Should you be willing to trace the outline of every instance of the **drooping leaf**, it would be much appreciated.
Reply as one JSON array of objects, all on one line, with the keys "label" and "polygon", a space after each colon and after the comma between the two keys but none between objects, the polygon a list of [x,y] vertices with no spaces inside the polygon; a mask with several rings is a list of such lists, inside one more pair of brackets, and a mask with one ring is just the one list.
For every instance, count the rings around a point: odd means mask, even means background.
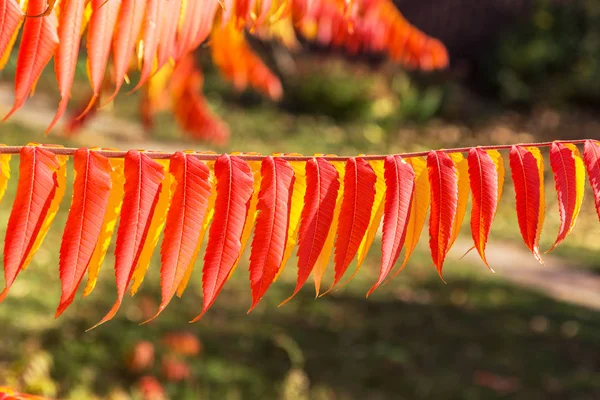
[{"label": "drooping leaf", "polygon": [[559,212],[561,223],[556,241],[552,246],[549,251],[553,250],[557,245],[563,241],[573,228],[582,205],[585,186],[585,169],[583,161],[576,146],[568,143],[564,144],[557,142],[553,142],[550,151],[550,159],[551,167],[553,172],[558,199]]},{"label": "drooping leaf", "polygon": [[164,170],[163,166],[155,162],[147,155],[135,150],[129,150],[125,157],[124,169],[125,179],[123,204],[117,236],[115,254],[115,271],[117,290],[117,299],[111,310],[107,314],[95,327],[113,318],[120,306],[130,282],[136,265],[145,242],[159,195],[164,177]]},{"label": "drooping leaf", "polygon": [[88,266],[88,278],[86,286],[84,290],[84,296],[89,296],[95,287],[100,269],[106,255],[122,206],[124,190],[124,159],[111,158],[109,161],[111,165],[112,171],[110,175],[111,187],[108,200],[108,203],[101,230],[94,252]]},{"label": "drooping leaf", "polygon": [[424,159],[420,158],[410,158],[405,160],[412,168],[415,174],[414,181],[414,191],[411,203],[409,221],[406,230],[404,259],[401,265],[392,277],[396,276],[407,264],[419,240],[425,224],[430,202],[430,185],[428,177],[427,163]]},{"label": "drooping leaf", "polygon": [[58,34],[59,44],[56,51],[55,62],[55,70],[61,96],[61,100],[54,118],[47,129],[46,133],[48,133],[65,112],[67,108],[75,73],[79,51],[81,30],[82,31],[83,18],[86,0],[63,0],[58,27]]},{"label": "drooping leaf", "polygon": [[56,174],[60,166],[59,161],[54,153],[40,147],[27,147],[22,148],[20,155],[20,168],[17,192],[9,219],[5,238],[4,257],[5,288],[0,295],[0,302],[4,299],[17,276],[20,271],[25,268],[43,223],[46,218],[51,204],[56,194],[58,183]]},{"label": "drooping leaf", "polygon": [[56,313],[57,318],[71,304],[81,281],[87,269],[101,234],[103,222],[107,208],[111,186],[110,176],[112,169],[107,158],[93,151],[82,148],[74,153],[74,162],[75,178],[72,201],[64,232],[60,249],[60,276],[62,292],[60,301]]},{"label": "drooping leaf", "polygon": [[0,203],[1,203],[7,188],[11,173],[10,166],[11,154],[0,154]]},{"label": "drooping leaf", "polygon": [[100,95],[103,81],[113,39],[114,31],[121,6],[122,0],[91,0],[92,14],[89,24],[87,39],[87,55],[88,53],[87,65],[88,73],[94,94],[82,115],[87,114],[93,107]]},{"label": "drooping leaf", "polygon": [[169,59],[174,56],[176,41],[177,27],[182,6],[182,0],[170,0],[163,9],[159,40],[157,44],[157,69],[159,70],[166,64]]},{"label": "drooping leaf", "polygon": [[392,269],[398,258],[402,249],[405,240],[415,185],[415,174],[411,166],[403,160],[401,156],[387,156],[384,162],[385,168],[385,177],[386,193],[384,205],[384,217],[382,237],[382,253],[380,274],[376,282],[367,293],[367,297],[376,289],[381,285]]},{"label": "drooping leaf", "polygon": [[24,18],[24,15],[17,0],[0,0],[0,70],[3,68],[10,55],[13,46],[18,35],[19,29]]},{"label": "drooping leaf", "polygon": [[161,252],[161,277],[162,299],[156,317],[164,310],[174,295],[184,276],[185,272],[195,261],[195,251],[200,235],[200,227],[204,220],[211,188],[209,180],[210,172],[206,164],[191,155],[187,155],[182,152],[176,152],[170,159],[170,172],[174,177],[176,185],[171,204],[168,212]]},{"label": "drooping leaf", "polygon": [[458,200],[458,176],[457,169],[452,159],[445,153],[441,151],[430,151],[427,157],[427,163],[431,192],[431,207],[429,227],[430,240],[429,243],[433,261],[442,280],[442,271],[444,260],[450,248],[457,210]]},{"label": "drooping leaf", "polygon": [[369,163],[363,159],[352,157],[346,163],[344,182],[344,195],[340,211],[341,217],[337,229],[337,235],[334,261],[335,265],[335,273],[333,287],[339,282],[351,262],[355,256],[367,230],[373,205],[375,194],[376,175]]},{"label": "drooping leaf", "polygon": [[532,252],[536,259],[541,263],[543,263],[540,253],[539,246],[539,239],[543,225],[545,208],[544,194],[543,161],[541,154],[538,148],[532,147],[526,147],[517,145],[511,147],[509,158],[516,198],[516,208],[518,221],[522,237],[526,245]]},{"label": "drooping leaf", "polygon": [[240,241],[250,201],[253,191],[253,177],[249,165],[239,157],[225,154],[216,159],[214,170],[217,182],[216,188],[217,194],[213,222],[210,228],[207,249],[204,256],[203,279],[203,291],[204,295],[202,313],[192,321],[198,320],[210,307],[214,303],[238,257],[241,247]]},{"label": "drooping leaf", "polygon": [[456,211],[456,215],[454,220],[451,240],[448,246],[450,249],[458,237],[466,212],[470,188],[468,160],[460,153],[453,153],[449,155],[456,167],[456,171],[458,178],[458,199]]},{"label": "drooping leaf", "polygon": [[[58,44],[57,25],[56,17],[53,13],[49,15],[37,18],[27,18],[25,22],[21,42],[17,63],[15,75],[15,100],[12,108],[4,118],[5,121],[15,112],[24,105],[27,97],[33,89],[44,68],[50,61]],[[43,13],[46,8],[46,0],[28,0],[27,15],[38,15]]]},{"label": "drooping leaf", "polygon": [[321,282],[325,273],[334,249],[336,233],[336,227],[338,226],[344,189],[345,163],[338,162],[333,164],[338,173],[338,180],[340,184],[336,200],[333,218],[325,242],[313,269],[313,277],[315,288],[316,296],[320,296],[325,295],[328,291],[320,293]]},{"label": "drooping leaf", "polygon": [[590,140],[586,140],[584,151],[584,160],[587,171],[594,196],[595,204],[598,216],[600,220],[600,142]]},{"label": "drooping leaf", "polygon": [[306,162],[306,180],[307,184],[299,229],[298,252],[298,277],[294,292],[283,304],[295,296],[307,280],[314,266],[325,243],[333,218],[339,187],[338,173],[333,165],[321,157],[315,157]]},{"label": "drooping leaf", "polygon": [[[485,255],[485,250],[494,218],[496,214],[500,194],[499,189],[501,185],[497,168],[495,163],[489,153],[479,148],[472,148],[469,152],[468,158],[471,194],[472,194],[471,227],[471,231],[475,247],[486,266],[491,269]],[[495,158],[501,160],[499,153]]]},{"label": "drooping leaf", "polygon": [[139,89],[150,77],[154,67],[155,63],[163,18],[164,7],[172,7],[172,1],[162,0],[148,0],[147,4],[146,15],[142,28],[142,39],[140,43],[142,54],[140,58],[142,63],[142,68],[139,82],[133,90]]},{"label": "drooping leaf", "polygon": [[258,215],[254,237],[252,243],[252,249],[249,268],[250,274],[250,284],[252,292],[252,304],[250,310],[254,309],[273,281],[279,269],[285,249],[289,224],[290,204],[294,179],[294,171],[287,161],[279,158],[267,157],[262,161],[261,172],[262,178],[257,209]]}]

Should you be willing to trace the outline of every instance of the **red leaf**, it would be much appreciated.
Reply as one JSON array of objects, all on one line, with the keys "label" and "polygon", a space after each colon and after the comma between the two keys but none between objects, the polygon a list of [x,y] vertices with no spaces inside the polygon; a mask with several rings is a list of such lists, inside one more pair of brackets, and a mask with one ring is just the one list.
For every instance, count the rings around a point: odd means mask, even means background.
[{"label": "red leaf", "polygon": [[171,0],[163,10],[161,25],[161,29],[157,49],[157,69],[161,69],[165,65],[169,58],[174,56],[176,42],[177,26],[182,7],[182,0]]},{"label": "red leaf", "polygon": [[161,278],[162,300],[157,313],[154,318],[162,312],[173,297],[187,270],[195,261],[196,249],[200,236],[201,227],[205,217],[211,186],[209,181],[210,171],[206,164],[191,155],[187,155],[182,152],[177,152],[171,158],[169,169],[175,180],[176,185],[167,216],[161,252]]},{"label": "red leaf", "polygon": [[[25,22],[17,63],[15,78],[15,98],[13,108],[4,118],[5,121],[24,104],[27,97],[33,88],[42,71],[51,59],[58,44],[57,27],[56,17],[53,13],[48,16],[33,18],[27,18]],[[27,11],[27,15],[38,15],[43,13],[46,8],[46,0],[29,0]]]},{"label": "red leaf", "polygon": [[550,162],[554,177],[558,200],[559,211],[561,223],[557,238],[549,251],[553,250],[559,243],[563,241],[572,229],[579,213],[583,199],[585,179],[584,175],[585,173],[583,164],[577,147],[571,144],[565,144],[553,142],[550,151]]},{"label": "red leaf", "polygon": [[223,154],[215,162],[214,171],[217,182],[216,189],[217,195],[213,222],[210,228],[207,246],[204,258],[203,277],[203,288],[204,300],[202,312],[193,321],[200,319],[213,303],[221,290],[230,272],[238,257],[241,247],[240,239],[244,228],[249,202],[253,193],[253,176],[249,165],[239,157]]},{"label": "red leaf", "polygon": [[384,167],[385,171],[386,194],[384,208],[382,239],[382,251],[381,268],[378,280],[367,293],[367,297],[376,289],[380,286],[393,267],[399,256],[403,246],[406,234],[406,228],[408,223],[413,195],[415,174],[411,166],[405,162],[399,155],[393,156],[386,156]]},{"label": "red leaf", "polygon": [[300,290],[310,275],[327,238],[333,218],[337,195],[340,185],[338,172],[333,165],[323,158],[317,157],[306,161],[306,177],[307,185],[299,230],[298,251],[298,276],[294,293],[282,303],[282,305],[292,299]]},{"label": "red leaf", "polygon": [[375,195],[375,189],[376,175],[369,163],[363,159],[351,157],[345,164],[344,190],[340,213],[334,257],[335,273],[332,288],[339,282],[355,256],[368,227]]},{"label": "red leaf", "polygon": [[111,175],[112,168],[107,158],[99,154],[84,148],[76,150],[74,157],[74,169],[76,173],[73,192],[73,197],[63,236],[60,252],[60,276],[62,291],[60,302],[56,314],[56,318],[72,303],[79,285],[87,269],[98,240],[106,211],[111,187]]},{"label": "red leaf", "polygon": [[115,271],[117,290],[117,300],[112,308],[108,313],[95,327],[113,318],[119,308],[130,281],[145,241],[164,178],[164,167],[153,160],[148,156],[135,150],[131,150],[126,153],[124,169],[125,178],[123,203],[117,235],[115,254]]},{"label": "red leaf", "polygon": [[55,63],[55,70],[61,97],[61,100],[54,118],[47,129],[46,133],[48,133],[65,112],[67,108],[68,101],[71,94],[71,88],[74,80],[80,41],[83,19],[83,14],[85,7],[86,0],[63,0],[58,30],[59,45],[56,52]]},{"label": "red leaf", "polygon": [[[9,57],[5,53],[11,46],[13,40],[16,35],[24,16],[19,4],[16,0],[0,0],[0,60],[4,57]],[[1,61],[0,63],[0,70],[1,68]]]},{"label": "red leaf", "polygon": [[90,111],[97,100],[100,94],[113,38],[113,34],[122,0],[92,0],[92,13],[87,34],[88,73],[94,93],[87,107],[81,115],[85,115]]},{"label": "red leaf", "polygon": [[5,289],[0,295],[0,302],[4,299],[19,272],[22,270],[30,252],[56,192],[58,186],[56,172],[60,165],[55,154],[41,147],[27,147],[21,148],[20,157],[19,177],[16,195],[10,215],[6,232],[4,251]]},{"label": "red leaf", "polygon": [[116,87],[113,93],[106,102],[111,102],[118,93],[123,83],[129,64],[131,58],[134,53],[135,45],[141,30],[147,0],[123,0],[119,12],[113,44],[113,56],[115,72],[114,74]]},{"label": "red leaf", "polygon": [[590,184],[593,190],[596,209],[600,220],[600,142],[589,140],[585,141],[584,156],[584,160],[589,178]]},{"label": "red leaf", "polygon": [[431,185],[431,207],[429,228],[430,238],[429,242],[433,261],[441,278],[443,279],[442,274],[443,263],[449,249],[454,221],[457,209],[458,195],[458,179],[455,165],[451,158],[445,153],[441,151],[430,151],[427,157],[427,161],[430,185]]},{"label": "red leaf", "polygon": [[498,175],[495,164],[487,152],[479,148],[471,148],[468,157],[470,184],[472,196],[471,225],[471,231],[475,246],[480,256],[487,267],[491,269],[487,261],[485,254],[485,250],[493,221],[496,214],[498,201]]},{"label": "red leaf", "polygon": [[539,250],[539,238],[544,218],[543,175],[541,157],[539,149],[531,147],[516,146],[512,146],[510,153],[510,164],[515,191],[516,201],[516,208],[519,226],[524,241],[526,245],[532,252],[539,262],[543,263]]},{"label": "red leaf", "polygon": [[148,0],[146,16],[142,29],[143,55],[143,66],[140,75],[140,79],[134,90],[139,89],[150,77],[153,69],[154,63],[157,53],[158,44],[160,35],[161,24],[163,20],[164,6],[172,7],[172,1],[166,2],[166,0]]},{"label": "red leaf", "polygon": [[252,293],[252,305],[249,312],[254,309],[269,287],[277,274],[280,265],[282,261],[286,244],[290,212],[290,204],[294,179],[294,171],[288,162],[280,158],[266,157],[261,164],[261,174],[262,178],[257,209],[259,213],[257,219],[250,258],[249,268]]}]

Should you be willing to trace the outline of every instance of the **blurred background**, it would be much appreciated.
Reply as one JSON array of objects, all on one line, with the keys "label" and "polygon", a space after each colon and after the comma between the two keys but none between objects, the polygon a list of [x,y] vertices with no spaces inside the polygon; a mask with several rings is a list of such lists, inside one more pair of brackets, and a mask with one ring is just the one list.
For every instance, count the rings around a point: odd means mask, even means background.
[{"label": "blurred background", "polygon": [[[139,294],[126,300],[115,320],[85,334],[109,309],[115,297],[112,242],[95,292],[77,301],[56,321],[53,316],[60,294],[57,251],[67,215],[70,187],[50,232],[29,267],[18,278],[0,309],[0,383],[25,392],[63,399],[491,399],[600,399],[600,229],[589,186],[580,218],[571,236],[539,266],[521,241],[514,208],[514,193],[509,176],[490,239],[488,260],[497,273],[491,274],[474,253],[461,257],[471,246],[468,218],[444,268],[447,285],[440,281],[428,255],[426,232],[405,271],[366,300],[364,296],[377,277],[379,266],[379,238],[374,244],[360,274],[348,285],[317,300],[310,281],[296,298],[282,308],[276,306],[293,292],[296,270],[293,258],[257,308],[246,316],[251,301],[245,260],[207,315],[199,323],[187,324],[201,309],[201,261],[197,265],[185,296],[174,300],[158,319],[141,327],[137,324],[155,313],[160,300],[158,250]],[[19,146],[34,141],[72,146],[219,151],[325,153],[342,155],[399,153],[437,148],[600,137],[600,2],[596,0],[396,0],[396,6],[408,21],[446,46],[450,67],[434,71],[408,70],[380,55],[351,53],[299,35],[295,46],[282,46],[276,41],[248,37],[248,43],[281,83],[281,88],[247,89],[214,65],[210,47],[202,46],[193,56],[202,69],[207,122],[226,132],[217,138],[194,134],[181,117],[165,111],[148,112],[146,93],[120,94],[113,104],[95,111],[83,120],[73,118],[90,97],[83,58],[78,67],[70,114],[45,138],[43,133],[55,112],[58,97],[53,70],[48,66],[38,84],[35,96],[0,128],[0,143]],[[560,223],[553,181],[548,162],[546,168],[547,219],[541,241],[543,251],[552,244]],[[0,116],[11,108],[16,51],[0,75]],[[17,185],[16,173],[0,206],[0,230],[5,228]],[[10,167],[18,172],[18,158],[14,157]]]}]

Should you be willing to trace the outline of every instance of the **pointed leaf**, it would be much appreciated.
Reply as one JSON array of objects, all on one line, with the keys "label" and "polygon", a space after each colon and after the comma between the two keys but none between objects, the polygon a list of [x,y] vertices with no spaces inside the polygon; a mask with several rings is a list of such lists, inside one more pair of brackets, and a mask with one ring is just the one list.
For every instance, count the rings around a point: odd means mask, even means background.
[{"label": "pointed leaf", "polygon": [[241,238],[251,197],[253,193],[253,177],[249,165],[239,157],[223,154],[216,160],[214,170],[217,181],[216,189],[217,195],[215,206],[214,221],[210,228],[207,249],[204,257],[203,280],[203,289],[204,299],[202,313],[192,321],[198,320],[210,307],[214,303],[238,257],[241,249]]},{"label": "pointed leaf", "polygon": [[140,75],[140,79],[134,90],[138,89],[149,79],[154,68],[160,34],[161,24],[163,17],[164,8],[172,7],[172,1],[162,0],[148,0],[145,20],[142,29],[142,41],[141,41],[143,53],[141,57],[142,65],[142,69]]},{"label": "pointed leaf", "polygon": [[429,226],[430,240],[429,242],[433,261],[441,278],[443,279],[442,274],[443,263],[451,244],[454,222],[456,218],[458,198],[458,173],[453,161],[447,154],[441,151],[431,151],[427,157],[428,174],[431,187],[431,209]]},{"label": "pointed leaf", "polygon": [[550,151],[550,162],[554,177],[558,200],[559,211],[561,222],[558,235],[556,240],[549,251],[553,250],[559,243],[563,241],[573,228],[582,205],[585,186],[585,168],[578,149],[572,144],[564,144],[557,142],[553,142]]},{"label": "pointed leaf", "polygon": [[181,11],[182,11],[182,0],[170,0],[168,4],[163,9],[160,34],[157,46],[157,69],[159,70],[166,64],[169,59],[174,56],[175,51],[177,28]]},{"label": "pointed leaf", "polygon": [[10,166],[11,154],[0,154],[0,204],[3,198],[6,191],[10,177],[11,169],[10,171]]},{"label": "pointed leaf", "polygon": [[493,221],[497,211],[497,207],[499,199],[499,179],[497,167],[489,153],[479,148],[473,148],[469,150],[468,160],[469,166],[470,184],[472,196],[471,225],[471,231],[475,247],[486,266],[491,269],[487,261],[485,254],[485,250]]},{"label": "pointed leaf", "polygon": [[325,243],[333,218],[340,183],[338,179],[339,175],[334,166],[322,157],[309,159],[306,163],[306,179],[307,185],[299,229],[298,252],[298,276],[294,293],[286,300],[282,304],[290,300],[298,293],[308,278],[314,266]]},{"label": "pointed leaf", "polygon": [[[0,60],[8,59],[14,43],[18,34],[21,24],[24,18],[24,15],[17,0],[0,0]],[[0,70],[4,66],[4,62],[0,62]]]},{"label": "pointed leaf", "polygon": [[107,158],[97,153],[81,147],[74,153],[74,169],[76,174],[73,191],[73,197],[62,240],[60,251],[60,276],[62,292],[60,302],[56,312],[56,318],[71,304],[81,281],[86,271],[101,233],[103,222],[107,208],[111,184],[110,176],[112,169]]},{"label": "pointed leaf", "polygon": [[399,156],[387,156],[385,160],[385,183],[387,187],[384,206],[384,218],[382,238],[382,252],[381,267],[379,277],[377,281],[367,293],[367,297],[376,289],[381,285],[393,267],[399,256],[405,241],[415,183],[415,174],[411,166],[407,163]]},{"label": "pointed leaf", "polygon": [[539,149],[534,147],[512,146],[510,153],[510,164],[515,191],[516,201],[516,208],[519,226],[524,242],[539,262],[543,263],[539,250],[539,239],[543,225],[545,204],[544,197],[543,160]]},{"label": "pointed leaf", "polygon": [[0,302],[4,299],[19,272],[25,267],[41,227],[46,218],[51,204],[56,194],[58,184],[56,174],[59,169],[60,164],[54,153],[39,147],[25,146],[20,153],[20,168],[17,192],[7,226],[4,249],[5,289],[0,295]]},{"label": "pointed leaf", "polygon": [[[13,107],[4,118],[4,120],[8,119],[12,114],[22,107],[46,65],[48,64],[53,55],[58,43],[56,15],[51,14],[47,16],[36,18],[27,18],[24,24],[24,28],[17,63],[15,78],[15,98]],[[27,15],[38,15],[43,13],[46,8],[46,0],[29,0],[27,11]]]},{"label": "pointed leaf", "polygon": [[250,284],[252,292],[252,304],[250,310],[254,309],[273,281],[277,273],[282,260],[286,244],[290,210],[290,202],[293,188],[294,172],[288,162],[280,158],[266,157],[263,161],[261,167],[262,178],[257,209],[258,215],[254,237],[252,243],[252,249],[249,268],[250,274]]},{"label": "pointed leaf", "polygon": [[468,160],[460,153],[453,153],[449,155],[456,167],[456,171],[458,175],[458,199],[456,212],[452,232],[452,237],[448,249],[450,249],[458,237],[466,212],[470,189]]},{"label": "pointed leaf", "polygon": [[149,228],[159,195],[164,177],[164,168],[146,155],[135,150],[129,150],[125,157],[124,169],[125,179],[123,204],[117,236],[115,254],[115,273],[117,289],[117,299],[111,310],[107,314],[95,327],[113,318],[120,306],[130,281],[148,233]]}]

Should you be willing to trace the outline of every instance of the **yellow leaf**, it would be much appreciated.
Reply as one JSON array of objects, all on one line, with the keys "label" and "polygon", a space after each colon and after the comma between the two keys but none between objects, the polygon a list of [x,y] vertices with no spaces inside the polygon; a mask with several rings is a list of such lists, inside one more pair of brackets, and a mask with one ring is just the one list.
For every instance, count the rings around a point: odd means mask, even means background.
[{"label": "yellow leaf", "polygon": [[498,205],[502,196],[503,188],[505,177],[505,170],[503,157],[502,157],[500,152],[496,150],[488,150],[487,153],[490,157],[493,162],[494,162],[498,176],[498,197],[497,201]]},{"label": "yellow leaf", "polygon": [[345,162],[334,162],[332,163],[338,172],[339,176],[340,187],[338,193],[332,223],[329,230],[328,235],[320,254],[315,264],[313,271],[313,276],[316,292],[316,296],[319,296],[320,288],[323,276],[325,272],[334,247],[336,229],[338,224],[339,217],[343,195],[344,190]]},{"label": "yellow leaf", "polygon": [[422,157],[408,158],[404,160],[411,165],[415,173],[415,187],[411,204],[411,210],[408,224],[406,230],[404,259],[401,266],[392,276],[392,278],[398,274],[406,265],[419,240],[425,223],[430,202],[430,186],[428,176],[427,163]]},{"label": "yellow leaf", "polygon": [[173,176],[168,172],[169,160],[155,160],[164,167],[165,173],[165,177],[162,183],[161,190],[155,208],[154,214],[148,230],[147,238],[145,242],[132,277],[132,284],[130,292],[132,296],[138,291],[143,281],[152,257],[153,253],[165,224],[171,198],[175,185]]},{"label": "yellow leaf", "polygon": [[[539,239],[541,234],[544,222],[545,216],[545,204],[544,181],[544,161],[541,153],[538,147],[527,147],[526,148],[535,158],[537,162],[539,172],[540,190],[540,200],[539,209],[538,228],[536,234],[536,243],[539,243]],[[541,264],[545,264],[537,251],[533,251],[534,255]]]},{"label": "yellow leaf", "polygon": [[458,177],[458,199],[456,213],[453,226],[451,239],[447,249],[451,248],[458,236],[466,212],[470,190],[470,185],[468,169],[468,163],[467,159],[463,157],[462,153],[453,153],[449,155],[455,164]]},{"label": "yellow leaf", "polygon": [[294,171],[294,180],[293,191],[291,200],[288,233],[284,255],[278,271],[274,280],[275,282],[283,270],[287,262],[291,256],[296,245],[301,214],[303,208],[306,189],[305,162],[293,161],[290,164]]},{"label": "yellow leaf", "polygon": [[109,161],[113,169],[111,176],[112,186],[109,195],[108,204],[101,231],[99,238],[88,266],[88,277],[86,286],[84,292],[84,296],[88,296],[92,292],[95,287],[100,269],[111,241],[115,226],[121,210],[124,192],[124,159],[111,158]]},{"label": "yellow leaf", "polygon": [[1,201],[7,189],[8,181],[10,178],[10,166],[11,154],[1,154],[0,157],[0,201]]}]

